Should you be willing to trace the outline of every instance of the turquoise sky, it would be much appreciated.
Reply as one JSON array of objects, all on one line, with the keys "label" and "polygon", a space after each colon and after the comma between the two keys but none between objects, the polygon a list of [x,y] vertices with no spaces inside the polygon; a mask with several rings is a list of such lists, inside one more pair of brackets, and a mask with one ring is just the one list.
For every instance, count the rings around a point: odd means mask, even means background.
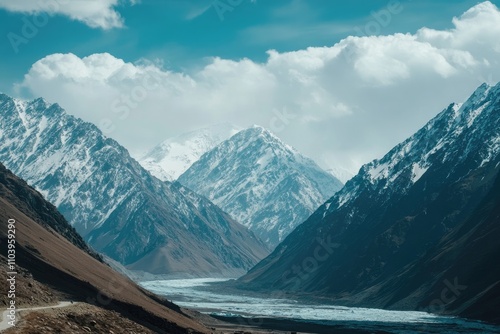
[{"label": "turquoise sky", "polygon": [[[463,103],[482,82],[493,84],[500,81],[500,1],[396,0],[337,1],[329,0],[0,0],[0,92],[24,99],[43,97],[52,102],[57,102],[71,114],[98,125],[137,157],[167,138],[222,122],[230,122],[242,128],[257,124],[265,127],[325,168],[343,168],[355,174],[362,164],[379,157],[412,134],[452,102]],[[153,74],[158,85],[148,90],[143,86]]]},{"label": "turquoise sky", "polygon": [[[188,71],[204,65],[207,57],[217,56],[230,59],[250,58],[255,61],[264,61],[267,56],[265,52],[270,49],[281,51],[297,50],[313,46],[331,46],[348,35],[375,34],[388,34],[396,32],[414,32],[422,26],[443,29],[451,26],[450,18],[475,5],[478,1],[415,1],[387,2],[386,0],[354,1],[312,0],[244,0],[238,5],[239,0],[165,0],[143,0],[137,4],[122,3],[114,8],[123,18],[125,26],[121,28],[104,29],[91,27],[62,15],[54,15],[24,43],[19,45],[16,53],[8,36],[23,36],[22,31],[27,22],[32,22],[38,17],[23,13],[14,13],[0,9],[0,71],[1,75],[0,90],[10,94],[13,82],[19,82],[33,63],[49,54],[70,52],[82,57],[95,53],[108,52],[119,58],[133,62],[143,58],[161,61],[165,68]],[[372,13],[389,8],[392,4],[399,6],[398,13],[390,16],[390,22],[386,23],[386,17],[378,18],[381,24],[369,26],[370,22],[377,22]],[[217,11],[216,6],[225,11],[221,16]],[[498,1],[491,1],[498,5]]]}]

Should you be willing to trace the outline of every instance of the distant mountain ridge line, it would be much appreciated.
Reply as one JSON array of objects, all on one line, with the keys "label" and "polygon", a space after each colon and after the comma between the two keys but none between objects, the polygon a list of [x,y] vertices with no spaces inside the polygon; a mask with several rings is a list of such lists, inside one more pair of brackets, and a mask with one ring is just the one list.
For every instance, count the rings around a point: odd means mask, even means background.
[{"label": "distant mountain ridge line", "polygon": [[138,160],[141,165],[162,181],[174,181],[205,153],[210,150],[222,141],[227,139],[243,129],[230,123],[221,123],[209,127],[188,132],[165,140],[151,149],[142,157]]}]

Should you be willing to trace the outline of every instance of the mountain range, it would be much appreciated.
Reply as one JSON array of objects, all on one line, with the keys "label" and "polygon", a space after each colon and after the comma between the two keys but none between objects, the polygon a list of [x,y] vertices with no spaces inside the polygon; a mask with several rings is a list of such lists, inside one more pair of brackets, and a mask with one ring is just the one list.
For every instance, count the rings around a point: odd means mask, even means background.
[{"label": "mountain range", "polygon": [[218,145],[206,153],[179,177],[178,181],[187,187],[205,196],[255,233],[273,248],[288,235],[296,226],[302,222],[321,204],[341,188],[343,184],[333,176],[320,168],[315,162],[299,153],[263,127],[256,126],[241,131]]},{"label": "mountain range", "polygon": [[[489,307],[498,307],[498,248],[496,240],[498,223],[497,180],[500,169],[500,83],[493,87],[485,84],[478,88],[464,104],[451,104],[411,137],[395,147],[382,158],[368,163],[338,192],[317,209],[304,223],[300,225],[266,258],[239,280],[239,284],[246,288],[313,294],[351,305],[387,308],[432,310],[434,305],[443,305],[439,312],[463,313],[492,320],[492,311],[484,311]],[[445,289],[456,293],[453,299],[448,295],[443,296]]]},{"label": "mountain range", "polygon": [[163,182],[152,176],[129,155],[127,150],[111,139],[104,136],[98,128],[68,114],[58,104],[50,104],[41,98],[27,102],[14,99],[0,93],[0,161],[43,194],[45,198],[53,203],[65,217],[94,249],[125,265],[130,269],[157,274],[184,275],[235,275],[249,268],[268,253],[266,246],[249,231],[209,201],[177,183]]},{"label": "mountain range", "polygon": [[[115,141],[104,136],[95,126],[69,115],[59,106],[41,99],[25,102],[0,93],[0,160],[39,191],[32,189],[0,165],[0,187],[1,213],[4,220],[14,217],[20,221],[20,265],[33,273],[41,285],[54,280],[68,295],[71,286],[82,286],[78,299],[106,290],[102,278],[118,275],[107,266],[97,251],[135,271],[172,276],[227,276],[249,271],[234,283],[236,287],[264,292],[276,291],[325,299],[335,303],[356,306],[416,310],[455,314],[500,323],[498,315],[500,284],[496,261],[499,257],[500,185],[500,84],[493,86],[483,84],[462,104],[451,104],[412,136],[392,149],[384,156],[365,165],[345,185],[262,127],[255,126],[232,135],[231,127],[209,145],[187,140],[184,149],[202,148],[175,172],[185,170],[176,182],[164,181],[150,174]],[[137,310],[148,318],[145,326],[167,325],[182,334],[188,326],[201,333],[204,329],[183,316],[176,307],[145,292],[126,279],[115,277],[133,293],[129,296],[110,295],[119,305]],[[167,150],[158,154],[153,164],[159,165]],[[260,237],[275,250],[258,263],[269,252]],[[42,196],[53,202],[64,216],[59,214]],[[6,241],[6,231],[2,224],[1,240]],[[202,135],[201,142],[211,142]]]}]

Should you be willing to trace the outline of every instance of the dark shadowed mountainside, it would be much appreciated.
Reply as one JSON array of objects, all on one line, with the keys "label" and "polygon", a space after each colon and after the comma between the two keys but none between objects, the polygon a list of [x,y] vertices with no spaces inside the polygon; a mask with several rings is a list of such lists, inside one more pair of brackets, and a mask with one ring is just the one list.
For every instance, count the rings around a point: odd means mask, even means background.
[{"label": "dark shadowed mountainside", "polygon": [[499,173],[492,188],[481,203],[467,219],[446,235],[436,247],[432,249],[423,257],[407,268],[395,278],[384,283],[380,289],[379,295],[392,296],[387,302],[387,307],[397,307],[401,305],[405,307],[419,308],[429,311],[435,311],[459,314],[464,316],[493,322],[500,323],[500,269],[497,262],[500,258],[500,177]]},{"label": "dark shadowed mountainside", "polygon": [[[458,243],[464,237],[495,235],[495,219],[483,223],[474,216],[486,195],[493,189],[500,165],[500,84],[491,87],[485,84],[478,88],[474,94],[462,105],[453,104],[438,115],[414,135],[398,145],[382,158],[363,166],[358,174],[282,242],[271,255],[262,261],[239,280],[247,287],[255,289],[276,289],[299,293],[309,293],[334,299],[338,302],[353,305],[412,309],[430,304],[443,286],[442,278],[453,282],[456,274],[462,284],[476,286],[466,293],[492,291],[484,296],[485,302],[492,303],[497,286],[495,282],[500,279],[495,269],[491,268],[491,274],[474,277],[451,270],[461,268],[471,273],[481,260],[492,265],[499,259],[490,244],[473,239],[467,240],[467,250]],[[485,256],[465,265],[465,253],[461,257],[451,258],[440,267],[431,262],[432,272],[440,273],[435,282],[414,278],[413,284],[422,285],[430,284],[410,302],[405,294],[412,288],[406,288],[399,292],[393,291],[407,283],[401,273],[438,246],[435,256],[444,249]],[[453,312],[481,316],[476,313],[481,293],[476,302],[464,303],[464,309],[452,304]],[[417,268],[412,273],[425,272],[424,267]]]}]

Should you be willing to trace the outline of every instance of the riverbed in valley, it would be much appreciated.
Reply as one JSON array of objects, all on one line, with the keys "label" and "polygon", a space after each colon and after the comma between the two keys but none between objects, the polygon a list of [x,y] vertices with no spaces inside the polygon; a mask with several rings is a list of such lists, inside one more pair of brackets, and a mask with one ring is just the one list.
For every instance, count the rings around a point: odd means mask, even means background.
[{"label": "riverbed in valley", "polygon": [[500,333],[500,327],[456,317],[448,317],[435,315],[424,312],[404,311],[397,311],[339,306],[314,302],[306,302],[269,296],[235,294],[233,290],[217,289],[225,279],[179,279],[175,280],[149,281],[140,283],[143,287],[174,302],[183,307],[191,309],[229,321],[236,325],[257,327],[276,326],[285,326],[282,328],[300,328],[300,332],[321,333],[328,333],[330,328],[337,331],[344,330],[355,330],[368,333],[396,333],[400,334],[425,333]]}]

